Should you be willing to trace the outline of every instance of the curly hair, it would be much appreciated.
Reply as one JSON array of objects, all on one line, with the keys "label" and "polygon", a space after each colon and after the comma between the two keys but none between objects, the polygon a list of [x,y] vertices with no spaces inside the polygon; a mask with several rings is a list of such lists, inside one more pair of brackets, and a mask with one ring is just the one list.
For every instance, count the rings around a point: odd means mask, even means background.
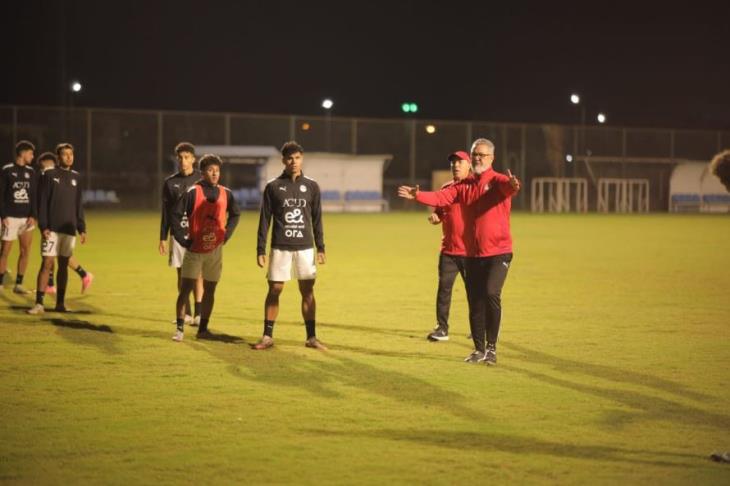
[{"label": "curly hair", "polygon": [[715,155],[710,163],[710,172],[719,178],[728,191],[730,191],[730,149],[721,152]]}]

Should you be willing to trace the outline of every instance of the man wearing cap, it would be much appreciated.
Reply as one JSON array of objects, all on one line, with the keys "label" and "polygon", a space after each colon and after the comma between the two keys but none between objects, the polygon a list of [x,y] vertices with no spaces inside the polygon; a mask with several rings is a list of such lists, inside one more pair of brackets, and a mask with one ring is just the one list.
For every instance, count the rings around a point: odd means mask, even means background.
[{"label": "man wearing cap", "polygon": [[[179,342],[183,340],[185,317],[185,303],[196,285],[197,278],[202,275],[204,287],[199,327],[196,337],[203,338],[212,336],[208,330],[209,319],[212,313],[216,288],[222,272],[222,256],[223,246],[231,237],[239,221],[240,211],[230,190],[219,183],[222,161],[217,155],[207,154],[202,156],[199,162],[202,179],[188,189],[174,213],[170,227],[177,242],[186,249],[182,262],[181,273],[182,278],[181,287],[176,304],[176,322],[177,328],[173,340]],[[180,223],[184,215],[187,215],[188,227],[183,227]]]},{"label": "man wearing cap", "polygon": [[37,185],[37,174],[31,165],[34,155],[35,146],[30,142],[23,139],[17,143],[15,147],[16,158],[14,163],[5,165],[0,172],[0,219],[2,228],[1,232],[0,261],[0,291],[7,268],[8,259],[14,240],[19,240],[20,244],[16,280],[13,291],[18,294],[30,294],[22,285],[25,272],[27,268],[32,240],[32,231],[35,227],[37,218],[37,203],[36,199]]},{"label": "man wearing cap", "polygon": [[[453,285],[458,274],[464,282],[465,274],[465,267],[466,247],[463,239],[464,225],[462,204],[457,202],[447,207],[436,207],[428,219],[431,224],[442,224],[442,241],[438,267],[439,277],[436,304],[437,325],[427,337],[428,341],[448,341],[449,317]],[[469,154],[463,151],[458,151],[449,155],[448,159],[453,179],[443,185],[440,189],[444,189],[460,182],[471,176],[471,166]]]},{"label": "man wearing cap", "polygon": [[496,348],[501,322],[501,293],[512,258],[512,241],[509,226],[511,199],[519,190],[521,182],[508,171],[508,176],[493,171],[494,145],[490,140],[479,138],[472,144],[471,155],[474,178],[435,192],[419,191],[418,187],[400,186],[397,195],[426,205],[438,207],[450,206],[456,201],[463,203],[465,228],[464,237],[467,251],[466,270],[466,281],[471,333],[476,348],[464,361],[471,363],[496,364]]}]

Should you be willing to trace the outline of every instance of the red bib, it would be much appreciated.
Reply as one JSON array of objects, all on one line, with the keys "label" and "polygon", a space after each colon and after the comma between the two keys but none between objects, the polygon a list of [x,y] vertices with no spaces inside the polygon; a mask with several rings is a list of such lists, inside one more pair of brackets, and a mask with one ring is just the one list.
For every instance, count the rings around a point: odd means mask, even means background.
[{"label": "red bib", "polygon": [[195,184],[195,199],[192,214],[189,219],[190,223],[189,233],[193,243],[190,250],[196,253],[207,253],[212,251],[224,243],[225,233],[225,224],[227,208],[227,199],[226,190],[223,186],[219,185],[219,194],[217,200],[211,203],[206,198],[204,194],[203,189],[200,185]]}]

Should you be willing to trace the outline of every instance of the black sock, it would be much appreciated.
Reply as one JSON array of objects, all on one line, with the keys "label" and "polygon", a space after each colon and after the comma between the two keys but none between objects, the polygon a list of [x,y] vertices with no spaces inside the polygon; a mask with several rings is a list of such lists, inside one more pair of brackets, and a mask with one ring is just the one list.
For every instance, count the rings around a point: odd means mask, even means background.
[{"label": "black sock", "polygon": [[207,332],[208,328],[209,318],[202,318],[201,316],[198,332]]},{"label": "black sock", "polygon": [[489,343],[488,341],[486,348],[488,350],[492,350],[490,351],[496,352],[496,343]]},{"label": "black sock", "polygon": [[61,288],[60,286],[57,290],[56,301],[56,308],[60,308],[61,309],[65,307],[65,294],[66,288]]},{"label": "black sock", "polygon": [[22,285],[24,277],[24,275],[18,274],[16,278],[16,285]]},{"label": "black sock", "polygon": [[46,284],[50,287],[53,287],[54,285],[54,273],[52,270],[49,274],[48,283]]},{"label": "black sock", "polygon": [[273,337],[273,329],[275,321],[273,320],[264,320],[264,335],[266,336]]},{"label": "black sock", "polygon": [[195,302],[194,305],[194,316],[199,316],[201,313],[201,309],[202,303],[200,302]]},{"label": "black sock", "polygon": [[79,265],[75,270],[75,271],[82,279],[86,277],[87,274],[85,270]]},{"label": "black sock", "polygon": [[0,274],[0,285],[1,287],[4,279],[5,272],[1,273]]},{"label": "black sock", "polygon": [[184,328],[184,318],[177,318],[176,321],[176,326],[178,331],[183,332]]},{"label": "black sock", "polygon": [[36,304],[38,304],[43,305],[44,293],[46,292],[38,291],[36,293]]},{"label": "black sock", "polygon": [[307,335],[307,340],[316,336],[315,329],[315,320],[305,320],[306,331]]}]

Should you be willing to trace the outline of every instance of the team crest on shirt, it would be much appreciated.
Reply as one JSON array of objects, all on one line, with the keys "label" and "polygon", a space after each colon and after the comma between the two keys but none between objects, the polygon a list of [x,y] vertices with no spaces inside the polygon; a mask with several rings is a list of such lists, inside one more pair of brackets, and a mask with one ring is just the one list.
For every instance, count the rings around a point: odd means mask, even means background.
[{"label": "team crest on shirt", "polygon": [[299,188],[301,192],[306,192],[307,190],[306,186],[304,185],[300,185],[300,188]]},{"label": "team crest on shirt", "polygon": [[77,185],[77,181],[75,179],[71,180],[71,182],[72,186],[76,186]]},{"label": "team crest on shirt", "polygon": [[24,175],[25,178],[28,179],[30,178],[30,174],[26,172]]}]

